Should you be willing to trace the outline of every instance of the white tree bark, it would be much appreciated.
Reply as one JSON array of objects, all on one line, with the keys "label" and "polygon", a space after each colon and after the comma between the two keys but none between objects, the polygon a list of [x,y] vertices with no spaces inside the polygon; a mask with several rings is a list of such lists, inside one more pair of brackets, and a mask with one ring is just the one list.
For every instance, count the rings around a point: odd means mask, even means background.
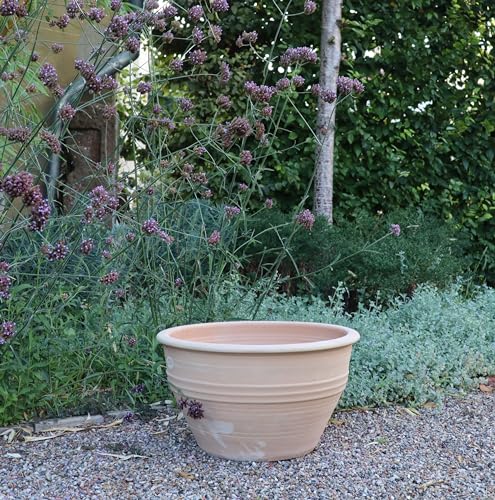
[{"label": "white tree bark", "polygon": [[[323,215],[328,219],[329,223],[333,223],[333,178],[334,156],[335,122],[335,103],[324,102],[320,96],[318,105],[317,126],[317,136],[319,140],[316,153],[315,176],[314,209],[317,214]],[[336,92],[336,84],[341,56],[341,32],[342,0],[322,0],[322,17],[320,55],[320,84],[322,88]]]}]

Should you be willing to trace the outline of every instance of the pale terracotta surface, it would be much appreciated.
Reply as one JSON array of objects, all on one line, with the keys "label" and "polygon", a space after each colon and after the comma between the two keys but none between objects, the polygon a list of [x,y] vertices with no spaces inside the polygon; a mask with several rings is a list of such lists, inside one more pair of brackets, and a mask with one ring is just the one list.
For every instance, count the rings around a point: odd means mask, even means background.
[{"label": "pale terracotta surface", "polygon": [[356,331],[339,326],[314,323],[284,322],[254,322],[233,322],[190,325],[168,329],[159,333],[157,339],[165,348],[168,382],[177,399],[184,398],[201,402],[204,412],[203,419],[186,418],[198,443],[206,452],[213,455],[236,460],[261,461],[281,460],[303,456],[315,448],[347,382],[352,345],[360,339]]}]

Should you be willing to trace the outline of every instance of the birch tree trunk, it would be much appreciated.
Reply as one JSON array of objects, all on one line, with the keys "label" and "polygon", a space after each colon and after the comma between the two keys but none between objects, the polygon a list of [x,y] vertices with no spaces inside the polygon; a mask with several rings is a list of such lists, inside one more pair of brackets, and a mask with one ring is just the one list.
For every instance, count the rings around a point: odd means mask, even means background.
[{"label": "birch tree trunk", "polygon": [[[334,155],[335,123],[335,102],[331,103],[325,102],[320,96],[318,105],[317,126],[317,135],[319,142],[316,153],[315,176],[314,209],[317,215],[323,215],[328,219],[329,223],[333,223],[333,177]],[[336,83],[339,69],[341,54],[341,30],[342,0],[322,0],[322,7],[321,40],[320,47],[320,84],[323,89],[327,89],[336,93]]]}]

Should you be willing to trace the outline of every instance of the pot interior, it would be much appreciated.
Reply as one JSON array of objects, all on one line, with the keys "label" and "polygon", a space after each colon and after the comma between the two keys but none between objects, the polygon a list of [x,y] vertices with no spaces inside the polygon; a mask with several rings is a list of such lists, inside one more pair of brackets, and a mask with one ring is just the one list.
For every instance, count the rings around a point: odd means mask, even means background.
[{"label": "pot interior", "polygon": [[188,325],[175,328],[170,333],[170,337],[181,340],[214,344],[255,345],[270,345],[293,344],[327,341],[345,337],[349,331],[343,327],[314,323],[266,322],[234,322]]}]

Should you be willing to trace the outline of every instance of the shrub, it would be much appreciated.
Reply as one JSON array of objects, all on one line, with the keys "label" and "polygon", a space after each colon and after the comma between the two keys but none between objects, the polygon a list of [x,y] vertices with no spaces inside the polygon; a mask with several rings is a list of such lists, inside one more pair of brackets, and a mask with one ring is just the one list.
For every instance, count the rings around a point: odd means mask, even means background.
[{"label": "shrub", "polygon": [[[418,211],[406,211],[402,210],[387,215],[373,216],[363,214],[357,217],[356,222],[337,220],[334,226],[330,226],[324,218],[317,218],[311,232],[295,235],[288,247],[281,248],[281,241],[287,241],[284,224],[293,217],[274,210],[253,221],[256,233],[260,235],[251,246],[252,256],[249,269],[258,269],[274,261],[276,251],[284,250],[286,254],[278,271],[287,279],[285,290],[290,293],[300,293],[318,294],[323,297],[331,295],[341,282],[347,287],[353,297],[354,307],[358,301],[381,300],[388,301],[401,294],[410,294],[419,284],[429,283],[441,288],[449,284],[458,276],[464,273],[467,261],[462,257],[466,242],[452,226],[434,217],[425,215]],[[400,237],[376,238],[399,221],[401,232]],[[262,231],[279,226],[277,231]]]}]

